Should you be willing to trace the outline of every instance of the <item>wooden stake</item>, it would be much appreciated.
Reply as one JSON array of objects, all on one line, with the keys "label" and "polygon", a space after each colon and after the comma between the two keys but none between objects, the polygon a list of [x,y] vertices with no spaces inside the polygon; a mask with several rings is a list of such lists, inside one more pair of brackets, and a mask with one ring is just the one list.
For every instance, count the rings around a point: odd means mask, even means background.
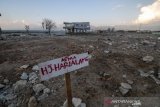
[{"label": "wooden stake", "polygon": [[72,93],[71,86],[70,73],[66,73],[65,76],[66,92],[67,94],[68,107],[72,107]]}]

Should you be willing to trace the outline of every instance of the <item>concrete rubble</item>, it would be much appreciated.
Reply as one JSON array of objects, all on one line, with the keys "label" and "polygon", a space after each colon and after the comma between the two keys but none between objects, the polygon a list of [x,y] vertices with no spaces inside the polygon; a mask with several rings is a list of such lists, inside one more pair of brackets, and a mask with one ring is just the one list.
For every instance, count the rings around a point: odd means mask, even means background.
[{"label": "concrete rubble", "polygon": [[156,84],[160,85],[160,80],[155,77],[154,75],[150,75],[150,76],[156,83]]},{"label": "concrete rubble", "polygon": [[103,42],[111,46],[113,43],[109,41],[105,41]]},{"label": "concrete rubble", "polygon": [[144,71],[140,70],[139,69],[140,75],[140,76],[145,77],[147,77],[151,74],[149,73],[145,73]]},{"label": "concrete rubble", "polygon": [[151,43],[149,42],[151,41],[145,40],[141,42],[143,45],[147,45]]},{"label": "concrete rubble", "polygon": [[61,107],[67,107],[68,103],[67,105],[68,101],[66,100],[63,104],[63,106]]},{"label": "concrete rubble", "polygon": [[131,85],[127,83],[121,83],[121,87],[120,85],[119,89],[123,96],[124,95],[128,93],[130,89],[132,89]]},{"label": "concrete rubble", "polygon": [[[156,82],[156,84],[158,84],[158,85],[160,84],[160,80],[156,78],[156,77],[153,75],[155,72],[151,70],[151,71],[147,72],[147,73],[143,72],[142,70],[139,70],[140,74],[142,77],[151,77]],[[159,73],[158,74],[159,74]],[[159,75],[158,75],[159,76]]]},{"label": "concrete rubble", "polygon": [[126,89],[132,89],[131,85],[127,83],[121,83],[121,86]]},{"label": "concrete rubble", "polygon": [[23,69],[26,69],[30,66],[28,65],[24,65],[19,68]]},{"label": "concrete rubble", "polygon": [[[73,97],[72,100],[73,107],[86,107],[86,104],[84,103],[82,103],[82,99]],[[62,107],[67,107],[67,100],[66,100],[63,105]]]},{"label": "concrete rubble", "polygon": [[[8,79],[4,79],[3,81],[6,86],[2,84],[0,84],[0,89],[6,88],[4,89],[6,90],[2,90],[2,92],[0,94],[0,101],[1,101],[5,102],[8,106],[9,107],[17,107],[21,102],[22,101],[17,99],[19,99],[18,96],[21,93],[26,93],[24,92],[28,90],[28,88],[31,92],[33,90],[35,93],[31,98],[30,96],[28,103],[28,107],[37,107],[38,103],[38,101],[43,100],[47,97],[48,97],[50,92],[51,92],[51,90],[41,83],[38,83],[37,78],[38,80],[38,77],[36,73],[35,72],[29,73],[29,75],[26,74],[28,73],[23,72],[20,77],[22,79],[17,81],[12,85],[6,85],[9,84],[9,80]],[[28,82],[26,81],[29,80]],[[31,90],[29,89],[33,89]]]},{"label": "concrete rubble", "polygon": [[111,78],[111,74],[105,73],[105,71],[102,75],[102,77],[106,80],[110,78]]},{"label": "concrete rubble", "polygon": [[126,78],[128,76],[125,74],[121,76],[124,78]]},{"label": "concrete rubble", "polygon": [[30,82],[34,84],[36,83],[37,80],[38,82],[38,77],[36,73],[34,72],[30,73],[29,74],[29,82]]},{"label": "concrete rubble", "polygon": [[40,83],[35,85],[34,84],[33,89],[37,96],[38,95],[40,95],[38,94],[42,91],[43,92],[46,87],[45,85],[44,87],[44,85]]},{"label": "concrete rubble", "polygon": [[49,88],[45,88],[43,91],[44,94],[49,94],[51,92]]},{"label": "concrete rubble", "polygon": [[105,50],[105,51],[103,52],[107,54],[111,52],[107,50]]},{"label": "concrete rubble", "polygon": [[7,94],[4,98],[6,99],[4,100],[8,100],[7,101],[15,99],[17,96],[18,95],[11,94]]},{"label": "concrete rubble", "polygon": [[153,61],[155,59],[151,56],[145,56],[144,58],[143,56],[143,61],[148,63]]},{"label": "concrete rubble", "polygon": [[129,90],[124,88],[121,86],[120,85],[119,89],[122,94],[123,95],[127,94],[129,91]]},{"label": "concrete rubble", "polygon": [[12,103],[7,106],[9,107],[16,107],[16,105]]},{"label": "concrete rubble", "polygon": [[131,80],[127,80],[128,83],[132,85],[133,83],[133,81]]},{"label": "concrete rubble", "polygon": [[38,101],[43,100],[47,97],[48,97],[48,94],[46,93],[44,93],[37,98]]},{"label": "concrete rubble", "polygon": [[95,49],[94,48],[94,46],[90,45],[89,44],[89,48]]},{"label": "concrete rubble", "polygon": [[86,107],[86,104],[85,103],[81,103],[80,106],[81,107]]},{"label": "concrete rubble", "polygon": [[72,102],[74,106],[75,107],[79,107],[82,101],[82,99],[78,98],[72,98]]},{"label": "concrete rubble", "polygon": [[140,72],[140,76],[145,77],[147,77],[154,73],[154,71],[150,71],[146,73],[142,70],[137,70]]},{"label": "concrete rubble", "polygon": [[24,72],[22,73],[20,78],[24,80],[27,80],[28,78],[28,77],[27,73]]},{"label": "concrete rubble", "polygon": [[28,107],[37,107],[37,103],[38,104],[36,99],[33,95],[32,98],[31,96],[28,103]]},{"label": "concrete rubble", "polygon": [[5,102],[11,102],[17,98],[17,95],[13,94],[11,90],[10,92],[4,92],[0,93],[0,101]]},{"label": "concrete rubble", "polygon": [[155,46],[156,44],[156,42],[151,42],[147,40],[145,40],[141,42],[143,43],[141,44],[146,45]]},{"label": "concrete rubble", "polygon": [[9,80],[8,79],[4,79],[3,82],[4,84],[8,84],[9,82]]},{"label": "concrete rubble", "polygon": [[13,86],[15,92],[20,92],[22,90],[26,87],[27,81],[25,80],[21,80],[17,81],[14,85],[13,83]]},{"label": "concrete rubble", "polygon": [[36,65],[35,64],[32,68],[33,71],[38,71],[39,69],[40,68]]}]

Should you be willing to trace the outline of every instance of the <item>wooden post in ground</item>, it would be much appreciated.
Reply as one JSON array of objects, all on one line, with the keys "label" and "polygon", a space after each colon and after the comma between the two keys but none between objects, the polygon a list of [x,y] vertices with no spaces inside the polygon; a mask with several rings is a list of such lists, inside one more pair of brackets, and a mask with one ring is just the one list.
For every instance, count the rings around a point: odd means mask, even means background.
[{"label": "wooden post in ground", "polygon": [[70,73],[66,73],[65,76],[66,92],[67,94],[68,107],[72,107],[72,95],[71,84]]}]

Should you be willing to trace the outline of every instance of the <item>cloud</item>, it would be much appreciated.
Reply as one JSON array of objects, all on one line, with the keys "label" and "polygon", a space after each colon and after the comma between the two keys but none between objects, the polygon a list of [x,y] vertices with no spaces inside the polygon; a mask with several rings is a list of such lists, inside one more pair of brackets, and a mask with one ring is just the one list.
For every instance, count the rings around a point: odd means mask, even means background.
[{"label": "cloud", "polygon": [[141,7],[140,10],[141,13],[139,14],[138,18],[133,22],[138,23],[146,24],[152,22],[156,20],[160,20],[160,0],[156,0],[155,2],[150,5]]}]

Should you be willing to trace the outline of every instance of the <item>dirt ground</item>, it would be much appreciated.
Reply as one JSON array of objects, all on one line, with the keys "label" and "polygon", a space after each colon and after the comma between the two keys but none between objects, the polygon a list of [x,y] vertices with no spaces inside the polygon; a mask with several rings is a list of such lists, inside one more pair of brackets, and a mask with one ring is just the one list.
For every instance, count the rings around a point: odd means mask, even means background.
[{"label": "dirt ground", "polygon": [[[87,52],[92,56],[89,62],[89,66],[78,70],[71,73],[72,91],[73,97],[77,97],[82,99],[82,101],[86,103],[87,107],[103,107],[104,97],[123,97],[121,96],[130,97],[160,97],[160,87],[152,78],[148,77],[142,77],[139,72],[139,70],[143,70],[145,72],[154,71],[154,76],[158,79],[158,73],[160,70],[160,42],[157,35],[148,34],[126,33],[121,34],[119,33],[115,33],[111,34],[83,35],[61,36],[45,36],[47,35],[35,36],[10,37],[6,40],[0,41],[0,82],[2,83],[6,77],[10,82],[10,86],[14,83],[20,79],[20,75],[24,72],[28,73],[32,72],[32,66],[42,62],[57,58],[64,56],[73,54],[77,54]],[[50,89],[52,90],[51,94],[46,98],[38,102],[38,107],[61,107],[66,99],[64,75],[42,82],[42,83]],[[26,88],[23,92],[19,93],[18,97],[24,102],[20,103],[20,107],[26,107],[28,103],[29,98],[34,95],[33,90]],[[128,81],[126,80],[133,80],[132,89],[128,93],[124,95],[119,91],[120,83]],[[154,57],[153,61],[147,63],[142,60],[144,56],[148,55]],[[24,64],[28,64],[30,65],[27,69],[23,70],[17,69]],[[108,77],[104,76],[104,73],[108,74]],[[6,106],[5,104],[2,106]]]}]

